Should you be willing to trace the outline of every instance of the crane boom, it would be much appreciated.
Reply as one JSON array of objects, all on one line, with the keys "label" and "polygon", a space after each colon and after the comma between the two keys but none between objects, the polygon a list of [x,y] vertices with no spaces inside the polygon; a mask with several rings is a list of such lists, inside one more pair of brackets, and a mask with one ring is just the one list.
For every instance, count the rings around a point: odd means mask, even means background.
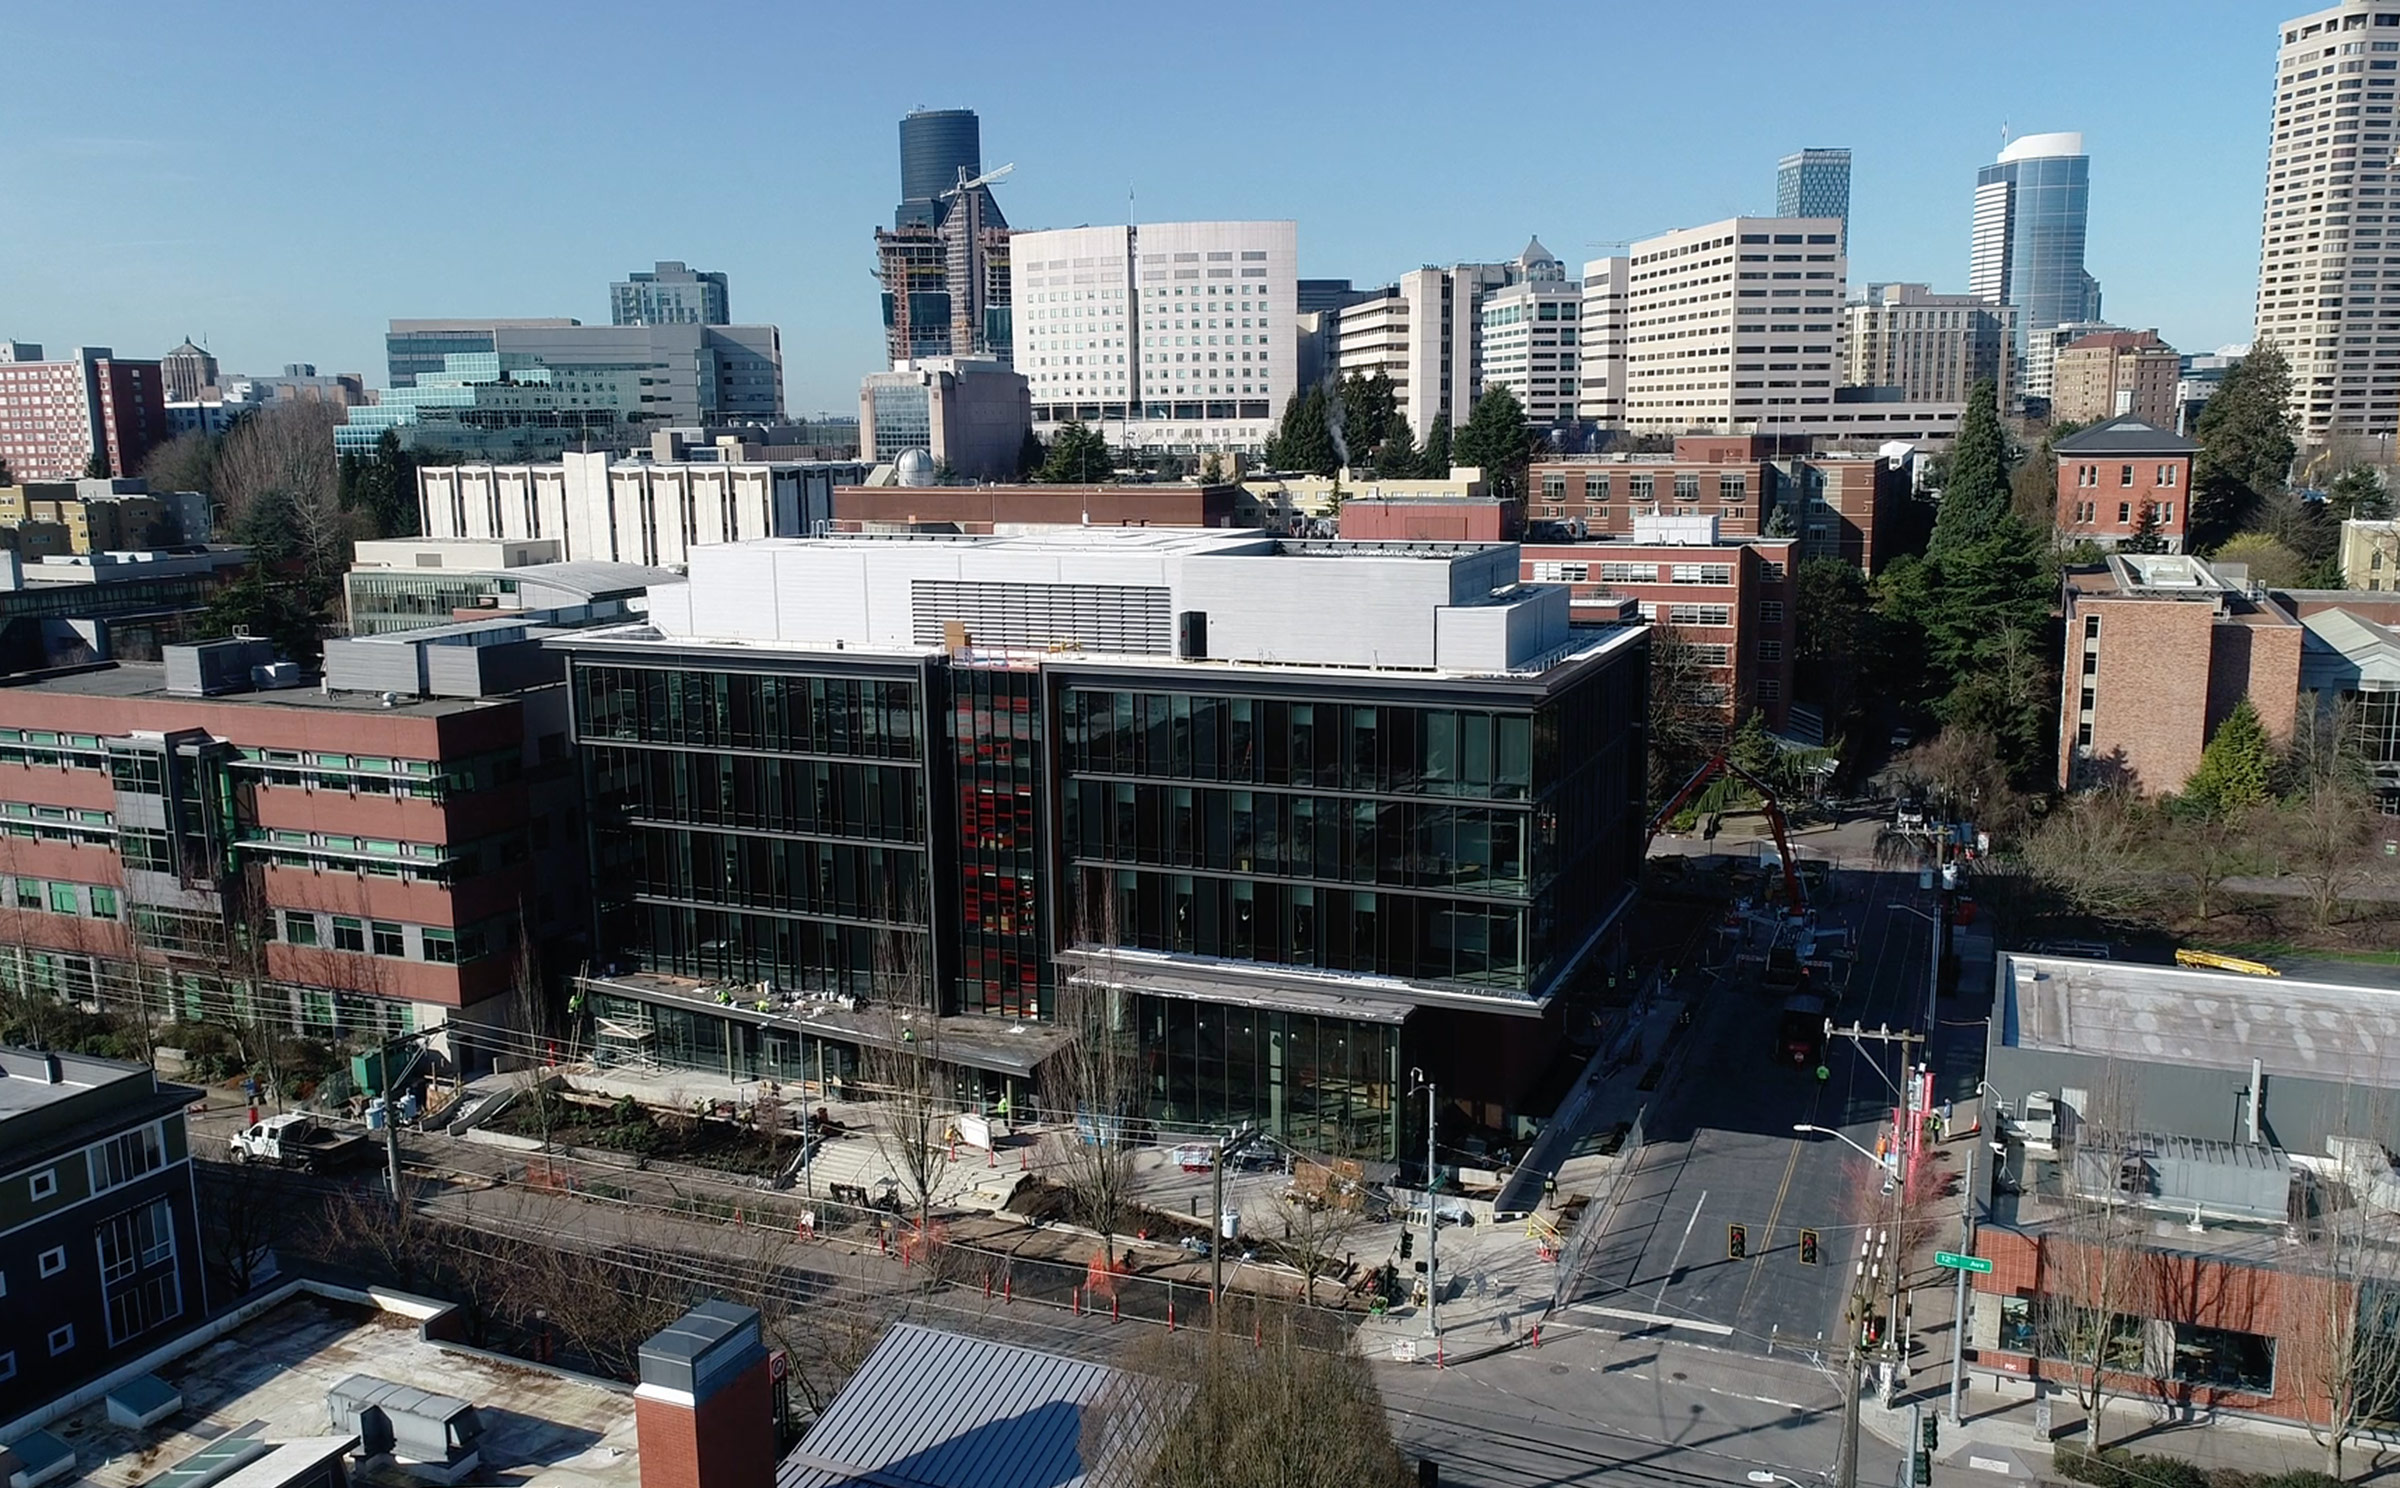
[{"label": "crane boom", "polygon": [[1787,894],[1787,905],[1794,914],[1807,908],[1804,888],[1797,872],[1796,858],[1789,842],[1786,820],[1773,790],[1764,781],[1720,752],[1703,765],[1651,819],[1645,836],[1645,856],[1660,831],[1688,803],[1718,777],[1729,774],[1758,790],[1780,857]]},{"label": "crane boom", "polygon": [[958,184],[941,192],[944,197],[963,195],[967,191],[993,183],[1013,172],[1015,165],[1011,162],[971,179],[967,178],[964,166],[960,168],[960,178]]}]

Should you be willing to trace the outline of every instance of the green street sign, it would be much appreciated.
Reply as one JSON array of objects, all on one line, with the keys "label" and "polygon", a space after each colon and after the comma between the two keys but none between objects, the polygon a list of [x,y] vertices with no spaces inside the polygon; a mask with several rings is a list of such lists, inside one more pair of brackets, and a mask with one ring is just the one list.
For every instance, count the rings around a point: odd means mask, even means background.
[{"label": "green street sign", "polygon": [[1994,1268],[1993,1262],[1985,1258],[1957,1254],[1938,1250],[1934,1256],[1938,1266],[1979,1274],[1992,1272]]}]

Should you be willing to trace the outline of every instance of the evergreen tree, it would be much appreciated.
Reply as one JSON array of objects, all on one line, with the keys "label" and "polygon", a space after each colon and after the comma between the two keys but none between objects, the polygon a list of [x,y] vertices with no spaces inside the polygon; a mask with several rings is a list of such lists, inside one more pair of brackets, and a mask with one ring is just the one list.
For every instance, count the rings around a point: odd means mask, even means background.
[{"label": "evergreen tree", "polygon": [[1374,454],[1373,467],[1378,476],[1388,480],[1404,480],[1422,478],[1421,457],[1414,443],[1407,420],[1403,417],[1395,417],[1385,438]]},{"label": "evergreen tree", "polygon": [[1296,394],[1288,402],[1277,434],[1270,441],[1267,454],[1270,465],[1283,471],[1303,471],[1328,478],[1336,473],[1340,464],[1328,426],[1328,397],[1322,384]]},{"label": "evergreen tree", "polygon": [[1052,441],[1036,480],[1046,483],[1085,484],[1105,483],[1114,476],[1114,457],[1103,435],[1078,420],[1071,420],[1059,428]]},{"label": "evergreen tree", "polygon": [[103,449],[95,449],[90,456],[83,473],[85,478],[94,479],[107,479],[112,475],[107,452]]},{"label": "evergreen tree", "polygon": [[1368,378],[1355,373],[1342,381],[1339,392],[1343,407],[1344,437],[1355,463],[1364,463],[1365,458],[1388,441],[1394,424],[1405,422],[1399,418],[1395,389],[1387,374],[1379,370]]},{"label": "evergreen tree", "polygon": [[1995,384],[1987,380],[1978,382],[1970,394],[1950,461],[1928,553],[1937,559],[1986,540],[2013,514],[2006,439],[1998,418]]},{"label": "evergreen tree", "polygon": [[2325,505],[2330,516],[2336,520],[2381,520],[2391,517],[2392,508],[2390,496],[2380,475],[2371,467],[2353,465],[2345,468],[2334,476],[2327,488]]},{"label": "evergreen tree", "polygon": [[1038,479],[1038,473],[1046,462],[1048,449],[1039,437],[1028,428],[1022,439],[1017,462],[1017,474],[1020,479]]},{"label": "evergreen tree", "polygon": [[1771,537],[1788,538],[1798,535],[1790,502],[1778,502],[1769,513],[1763,535]]},{"label": "evergreen tree", "polygon": [[2275,763],[2273,744],[2249,698],[2241,699],[2205,745],[2199,767],[2183,787],[2184,802],[2210,815],[2238,812],[2262,804],[2270,796]]},{"label": "evergreen tree", "polygon": [[1466,425],[1457,432],[1455,457],[1459,463],[1482,468],[1487,493],[1502,500],[1523,496],[1526,471],[1534,446],[1534,437],[1521,404],[1506,387],[1493,387],[1477,400]]},{"label": "evergreen tree", "polygon": [[2118,544],[2119,551],[2149,554],[2165,553],[2168,543],[2159,533],[2160,522],[2158,503],[2146,501],[2141,504],[2133,534]]},{"label": "evergreen tree", "polygon": [[1198,474],[1199,481],[1204,485],[1214,485],[1223,483],[1227,478],[1221,455],[1212,452],[1202,459]]},{"label": "evergreen tree", "polygon": [[2201,448],[2195,459],[2189,530],[2193,546],[2205,549],[2223,541],[2262,500],[2283,493],[2296,448],[2289,408],[2290,382],[2288,363],[2271,342],[2261,342],[2227,374],[2200,414],[2194,429]]},{"label": "evergreen tree", "polygon": [[1418,458],[1418,466],[1426,478],[1440,480],[1448,477],[1453,466],[1453,437],[1449,409],[1445,407],[1438,410]]},{"label": "evergreen tree", "polygon": [[13,474],[5,458],[0,458],[0,487],[15,484]]}]

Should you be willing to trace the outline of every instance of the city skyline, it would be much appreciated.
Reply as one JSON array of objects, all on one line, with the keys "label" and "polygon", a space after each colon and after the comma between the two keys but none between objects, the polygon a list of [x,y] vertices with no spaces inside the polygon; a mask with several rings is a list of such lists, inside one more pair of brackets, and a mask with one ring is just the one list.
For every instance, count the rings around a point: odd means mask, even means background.
[{"label": "city skyline", "polygon": [[[233,370],[305,361],[380,378],[380,333],[391,317],[566,316],[605,325],[611,285],[629,266],[674,258],[728,273],[742,287],[742,316],[785,329],[787,403],[796,413],[850,406],[858,377],[882,364],[877,296],[862,235],[898,197],[897,120],[916,105],[977,110],[987,164],[1018,163],[998,195],[1012,225],[1037,229],[1117,222],[1137,220],[1296,219],[1304,242],[1300,274],[1380,284],[1422,264],[1501,258],[1537,233],[1573,268],[1617,241],[1772,208],[1775,162],[1805,145],[1835,143],[1854,150],[1851,278],[1965,290],[1974,171],[2014,132],[2081,131],[2092,156],[2090,270],[2110,287],[2109,316],[2194,351],[2249,338],[2266,142],[2255,103],[2271,79],[2279,9],[2228,5],[2119,7],[2099,17],[2053,5],[1996,38],[1960,19],[1877,6],[1827,6],[1803,16],[1743,5],[1694,27],[1626,16],[1567,21],[1570,43],[1685,57],[1717,51],[1732,98],[1777,70],[1787,47],[1904,25],[1931,47],[1975,45],[1995,83],[1986,99],[1930,77],[1887,78],[1872,95],[1813,89],[1790,109],[1700,117],[1667,105],[1673,67],[1625,69],[1604,112],[1532,94],[1508,138],[1549,138],[1558,148],[1513,152],[1431,114],[1394,116],[1373,131],[1327,126],[1320,90],[1276,87],[1326,45],[1381,59],[1383,76],[1426,75],[1449,55],[1380,13],[1335,12],[1299,19],[1235,8],[1227,25],[1259,24],[1252,104],[1199,122],[1134,75],[1094,75],[1025,34],[994,38],[972,79],[934,91],[878,66],[811,67],[808,86],[757,103],[742,130],[764,168],[745,211],[698,213],[662,232],[658,211],[707,179],[687,139],[637,124],[644,112],[586,108],[570,80],[637,11],[604,7],[573,34],[528,17],[457,10],[269,32],[266,22],[112,31],[79,10],[21,6],[0,23],[15,50],[56,59],[0,105],[15,151],[0,167],[0,335],[156,357],[190,333]],[[2070,19],[2089,56],[2133,56],[2174,78],[2191,108],[2139,109],[2082,85],[2044,46]],[[330,147],[320,163],[283,166],[237,129],[194,142],[182,99],[197,91],[265,119],[320,118]],[[515,99],[507,149],[377,151],[372,170],[341,165],[343,142],[456,133],[440,102],[494,93]],[[740,115],[739,81],[702,62],[659,54],[644,92],[658,98],[722,88]],[[881,41],[864,18],[843,16],[811,31],[806,56],[872,59]],[[746,9],[718,19],[755,35],[751,56],[801,46],[798,20]],[[112,103],[98,116],[73,103],[98,77]],[[2180,251],[2165,265],[2150,249],[2171,220]],[[1583,179],[1561,186],[1560,158],[1587,162]],[[1125,32],[1139,54],[1147,22]]]}]

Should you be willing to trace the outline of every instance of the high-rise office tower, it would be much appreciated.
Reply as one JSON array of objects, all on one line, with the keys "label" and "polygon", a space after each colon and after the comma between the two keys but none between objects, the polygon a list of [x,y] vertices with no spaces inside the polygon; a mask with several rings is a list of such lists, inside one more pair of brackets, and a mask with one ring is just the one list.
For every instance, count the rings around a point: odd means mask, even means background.
[{"label": "high-rise office tower", "polygon": [[2377,303],[2376,290],[2400,291],[2400,260],[2384,258],[2383,203],[2400,182],[2392,167],[2395,74],[2400,72],[2400,4],[2348,2],[2283,22],[2277,61],[2273,127],[2262,217],[2261,265],[2255,324],[2256,341],[2275,343],[2291,363],[2291,409],[2304,439],[2314,442],[2331,435],[2400,433],[2400,298]]},{"label": "high-rise office tower", "polygon": [[1850,201],[1851,151],[1846,148],[1817,148],[1802,150],[1782,158],[1778,167],[1776,216],[1782,217],[1841,218],[1846,232]]},{"label": "high-rise office tower", "polygon": [[893,229],[876,231],[887,353],[894,366],[923,356],[992,355],[1008,362],[1013,347],[1007,222],[986,184],[961,192],[960,186],[983,175],[978,117],[972,110],[916,110],[899,121],[902,200],[895,211]]},{"label": "high-rise office tower", "polygon": [[1630,245],[1626,305],[1625,425],[1635,431],[1674,434],[1779,429],[1829,420],[1841,368],[1838,353],[1845,299],[1846,261],[1840,222],[1830,218],[1737,218],[1660,235]]},{"label": "high-rise office tower", "polygon": [[721,272],[695,272],[680,261],[659,261],[651,271],[634,271],[612,286],[612,324],[619,326],[679,324],[722,325],[730,323],[727,276]]},{"label": "high-rise office tower", "polygon": [[2024,135],[2006,144],[1995,163],[1979,169],[1974,201],[1969,292],[1979,298],[2017,307],[2015,337],[2022,395],[2048,398],[2052,366],[2039,333],[2059,324],[2100,319],[2101,287],[2084,268],[2090,163],[2079,132]]}]

